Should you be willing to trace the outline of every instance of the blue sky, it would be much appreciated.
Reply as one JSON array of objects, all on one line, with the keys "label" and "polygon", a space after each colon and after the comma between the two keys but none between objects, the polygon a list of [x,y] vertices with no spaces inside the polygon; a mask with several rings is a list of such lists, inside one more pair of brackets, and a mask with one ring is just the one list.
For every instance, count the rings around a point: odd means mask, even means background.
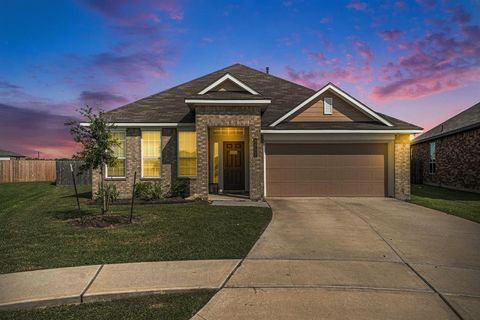
[{"label": "blue sky", "polygon": [[0,147],[34,156],[38,150],[46,157],[70,157],[75,147],[63,122],[77,115],[74,110],[87,103],[108,110],[237,62],[262,70],[268,65],[273,74],[316,89],[329,81],[334,82],[376,110],[420,125],[428,129],[480,100],[480,1],[360,1],[245,1],[241,2],[203,1],[127,1],[123,0],[31,1],[3,1],[0,6]]}]

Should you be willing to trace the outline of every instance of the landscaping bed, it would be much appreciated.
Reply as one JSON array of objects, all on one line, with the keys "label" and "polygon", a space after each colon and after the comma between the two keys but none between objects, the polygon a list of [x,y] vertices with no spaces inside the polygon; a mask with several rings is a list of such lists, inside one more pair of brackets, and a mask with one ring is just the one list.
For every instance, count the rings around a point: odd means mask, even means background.
[{"label": "landscaping bed", "polygon": [[411,202],[423,206],[434,209],[480,223],[480,194],[454,190],[434,186],[413,184],[411,188]]},{"label": "landscaping bed", "polygon": [[[80,227],[73,221],[99,215],[100,207],[87,204],[91,197],[90,187],[78,187],[81,198],[81,212],[76,211],[76,200],[73,187],[57,187],[49,183],[13,183],[0,185],[0,235],[0,273],[6,273],[48,268],[110,263],[149,261],[212,259],[240,259],[245,257],[271,219],[271,212],[270,208],[210,206],[204,203],[146,204],[134,208],[134,224],[123,224],[119,227]],[[130,205],[111,205],[109,215],[129,217]]]}]

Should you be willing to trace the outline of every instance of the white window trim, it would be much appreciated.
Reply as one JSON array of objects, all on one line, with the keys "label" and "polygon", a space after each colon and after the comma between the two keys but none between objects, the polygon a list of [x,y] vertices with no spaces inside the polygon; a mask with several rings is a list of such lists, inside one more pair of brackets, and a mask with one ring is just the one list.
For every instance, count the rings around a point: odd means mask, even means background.
[{"label": "white window trim", "polygon": [[[331,97],[325,97],[323,107],[324,115],[332,115],[333,113],[333,98]],[[330,101],[328,104],[330,108],[327,113],[326,103],[327,105],[327,100],[331,100]]]},{"label": "white window trim", "polygon": [[[162,130],[160,129],[149,129],[145,130],[141,130],[141,142],[140,146],[141,150],[141,178],[152,179],[160,179],[162,176],[162,164],[163,166],[162,159]],[[146,131],[160,132],[160,156],[159,158],[155,158],[151,157],[144,158],[143,153],[143,132],[148,132]],[[160,160],[160,175],[158,176],[144,176],[144,165],[143,161],[144,159],[149,160]]]},{"label": "white window trim", "polygon": [[198,93],[200,95],[202,95],[210,91],[222,83],[228,80],[230,80],[243,89],[254,95],[259,95],[259,93],[231,75],[228,73],[222,77]]},{"label": "white window trim", "polygon": [[119,160],[124,160],[125,162],[125,175],[120,177],[112,177],[108,176],[108,167],[109,166],[105,165],[105,178],[111,180],[120,179],[124,179],[126,178],[127,164],[127,143],[126,138],[127,138],[126,134],[126,130],[112,130],[112,132],[120,132],[124,133],[124,144],[125,142],[124,149],[124,156],[122,157],[118,157]]},{"label": "white window trim", "polygon": [[[186,129],[182,130],[177,130],[177,177],[180,178],[196,178],[198,174],[198,150],[197,141],[195,141],[196,155],[196,157],[180,157],[180,141],[179,136],[180,132],[195,132],[195,134],[197,134],[196,130],[191,130]],[[194,159],[196,160],[197,170],[196,168],[197,175],[192,176],[180,175],[180,159]]]},{"label": "white window trim", "polygon": [[393,126],[392,124],[376,113],[364,105],[356,99],[355,99],[342,90],[330,83],[329,83],[310,97],[281,117],[269,126],[273,127],[280,123],[299,110],[328,90],[331,90],[346,100],[350,102],[356,107],[368,115],[377,120],[388,126]]}]

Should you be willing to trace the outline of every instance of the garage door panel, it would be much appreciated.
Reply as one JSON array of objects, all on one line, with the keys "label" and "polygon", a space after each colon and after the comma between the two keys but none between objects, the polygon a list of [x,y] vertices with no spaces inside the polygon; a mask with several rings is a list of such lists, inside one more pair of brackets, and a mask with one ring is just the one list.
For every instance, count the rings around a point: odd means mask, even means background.
[{"label": "garage door panel", "polygon": [[384,176],[383,167],[369,167],[359,171],[357,167],[350,170],[346,170],[343,168],[321,168],[314,170],[310,168],[292,168],[270,169],[270,175],[267,176],[267,183],[272,182],[293,182],[300,181],[311,182],[320,181],[331,182],[332,180],[343,181],[349,181],[354,182],[358,180],[362,180],[366,182],[375,182],[379,180],[383,180]]},{"label": "garage door panel", "polygon": [[386,160],[387,148],[386,144],[277,144],[271,145],[267,144],[266,171],[267,196],[385,196],[386,188]]}]

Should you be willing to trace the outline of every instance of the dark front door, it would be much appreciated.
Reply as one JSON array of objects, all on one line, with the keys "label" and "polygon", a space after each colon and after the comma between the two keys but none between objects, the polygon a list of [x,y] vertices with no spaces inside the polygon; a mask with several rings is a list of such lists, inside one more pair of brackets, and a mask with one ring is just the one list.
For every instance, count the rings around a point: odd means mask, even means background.
[{"label": "dark front door", "polygon": [[224,186],[224,190],[245,190],[245,182],[244,159],[244,142],[223,142],[223,168]]}]

